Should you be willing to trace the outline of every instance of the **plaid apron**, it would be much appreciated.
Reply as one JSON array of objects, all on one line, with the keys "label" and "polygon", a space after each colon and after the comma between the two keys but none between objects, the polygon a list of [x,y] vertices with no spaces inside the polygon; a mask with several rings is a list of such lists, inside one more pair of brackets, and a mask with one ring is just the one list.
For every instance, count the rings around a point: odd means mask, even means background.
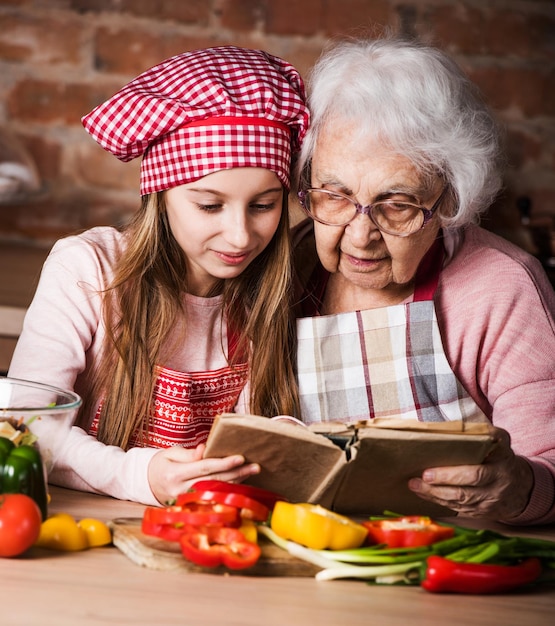
[{"label": "plaid apron", "polygon": [[[163,448],[179,445],[186,448],[193,448],[206,441],[215,416],[221,413],[232,412],[247,381],[248,373],[248,362],[241,362],[232,367],[226,366],[217,370],[186,373],[156,365],[157,376],[153,397],[153,408],[147,440],[138,432],[131,437],[128,447],[156,447]],[[101,405],[88,431],[92,436],[97,436]],[[229,359],[233,356],[238,338],[231,332],[228,341]]]},{"label": "plaid apron", "polygon": [[[297,363],[302,417],[305,423],[333,421],[352,422],[377,417],[395,417],[422,421],[487,420],[483,413],[459,382],[448,363],[443,347],[433,300],[443,261],[443,243],[440,239],[423,261],[417,273],[414,302],[375,309],[322,316],[303,317],[297,320],[298,349]],[[326,280],[320,267],[319,289],[323,296]]]}]

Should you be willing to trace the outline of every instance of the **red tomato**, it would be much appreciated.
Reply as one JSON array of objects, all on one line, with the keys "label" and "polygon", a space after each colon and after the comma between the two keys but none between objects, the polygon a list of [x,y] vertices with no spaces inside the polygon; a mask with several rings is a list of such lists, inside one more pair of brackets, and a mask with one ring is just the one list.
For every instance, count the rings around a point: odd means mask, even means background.
[{"label": "red tomato", "polygon": [[25,494],[0,494],[0,557],[13,557],[21,554],[31,547],[39,537],[42,518],[40,510],[34,500]]}]

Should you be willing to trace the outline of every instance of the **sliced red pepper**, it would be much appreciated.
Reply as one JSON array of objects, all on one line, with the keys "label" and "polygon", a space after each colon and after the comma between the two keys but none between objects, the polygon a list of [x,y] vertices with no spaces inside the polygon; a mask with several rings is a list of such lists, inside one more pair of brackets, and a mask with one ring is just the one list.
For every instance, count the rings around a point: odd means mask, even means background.
[{"label": "sliced red pepper", "polygon": [[505,593],[534,582],[538,579],[542,572],[542,566],[540,560],[534,557],[527,559],[516,565],[502,565],[482,563],[478,564],[472,563],[457,562],[443,557],[434,555],[427,559],[427,567],[424,579],[421,582],[421,586],[428,591],[438,593],[445,592],[475,594],[486,594]]},{"label": "sliced red pepper", "polygon": [[181,536],[186,532],[190,532],[193,527],[186,525],[158,524],[148,520],[143,517],[141,528],[142,532],[146,535],[152,536],[169,541],[178,542]]},{"label": "sliced red pepper", "polygon": [[168,525],[186,524],[196,526],[200,526],[214,524],[236,524],[240,522],[238,509],[234,506],[219,503],[194,501],[192,502],[165,507],[160,508],[156,507],[146,507],[144,515],[151,522],[155,524]]},{"label": "sliced red pepper", "polygon": [[277,501],[286,501],[286,498],[274,492],[257,487],[243,484],[239,484],[216,480],[201,480],[192,485],[191,490],[196,491],[207,491],[228,492],[241,494],[245,496],[261,503],[271,510]]},{"label": "sliced red pepper", "polygon": [[257,544],[246,540],[243,534],[236,529],[223,527],[211,527],[183,534],[180,539],[181,550],[185,558],[198,565],[211,568],[223,565],[230,569],[243,569],[253,566],[259,559],[262,550]]},{"label": "sliced red pepper", "polygon": [[234,507],[240,511],[240,517],[256,521],[267,521],[270,511],[265,505],[245,495],[234,492],[225,492],[206,490],[202,491],[192,491],[179,495],[176,502],[177,506],[185,506],[194,503],[200,504],[204,502]]},{"label": "sliced red pepper", "polygon": [[425,546],[452,537],[455,531],[453,527],[439,525],[426,516],[406,516],[404,517],[392,518],[381,520],[361,522],[368,529],[367,543],[374,544],[384,544],[389,548]]}]

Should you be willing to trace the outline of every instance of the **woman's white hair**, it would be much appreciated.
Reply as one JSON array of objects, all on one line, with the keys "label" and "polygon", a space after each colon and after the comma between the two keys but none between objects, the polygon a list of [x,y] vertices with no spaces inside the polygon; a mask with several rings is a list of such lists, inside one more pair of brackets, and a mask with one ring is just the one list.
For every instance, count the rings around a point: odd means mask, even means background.
[{"label": "woman's white hair", "polygon": [[424,173],[435,173],[441,175],[449,187],[453,198],[447,213],[440,211],[443,227],[460,227],[479,220],[479,215],[489,207],[502,186],[502,160],[498,125],[473,84],[451,58],[438,49],[415,42],[393,38],[372,40],[353,39],[340,42],[324,52],[313,68],[308,81],[311,124],[303,145],[298,164],[298,175],[301,185],[310,185],[310,165],[318,136],[328,122],[341,121],[356,122],[358,142],[370,136],[383,142],[397,153],[406,156]]}]

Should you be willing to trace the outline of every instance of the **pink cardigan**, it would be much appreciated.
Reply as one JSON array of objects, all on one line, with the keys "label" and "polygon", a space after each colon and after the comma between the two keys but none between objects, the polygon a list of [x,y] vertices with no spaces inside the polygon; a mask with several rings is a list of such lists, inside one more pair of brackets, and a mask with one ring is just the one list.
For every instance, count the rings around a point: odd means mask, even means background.
[{"label": "pink cardigan", "polygon": [[[90,393],[90,367],[99,356],[105,334],[99,293],[110,279],[112,265],[124,242],[122,235],[114,228],[98,226],[80,235],[64,238],[55,244],[44,265],[36,293],[25,318],[23,330],[15,350],[9,369],[9,376],[42,382],[66,389],[73,389],[84,398]],[[73,426],[49,479],[54,484],[81,490],[101,493],[150,505],[158,504],[148,483],[147,469],[152,456],[160,450],[153,448],[131,448],[127,452],[118,447],[105,445],[86,432],[94,416],[95,406],[92,414],[82,416],[78,425]],[[177,324],[168,342],[163,365],[179,371],[215,370],[225,366],[227,362],[221,347],[226,341],[226,330],[222,328],[221,297],[205,298],[186,295],[184,299],[189,331],[185,340],[181,327]],[[61,434],[55,424],[48,423],[38,439],[57,441]],[[245,399],[249,394],[245,388],[235,409],[240,412],[246,412]]]},{"label": "pink cardigan", "polygon": [[445,240],[450,256],[441,275],[435,300],[437,313],[448,359],[463,385],[496,426],[510,432],[513,452],[527,458],[534,472],[535,484],[528,506],[518,519],[511,520],[515,524],[555,522],[555,293],[538,261],[514,245],[478,227],[469,227],[461,237]]}]

